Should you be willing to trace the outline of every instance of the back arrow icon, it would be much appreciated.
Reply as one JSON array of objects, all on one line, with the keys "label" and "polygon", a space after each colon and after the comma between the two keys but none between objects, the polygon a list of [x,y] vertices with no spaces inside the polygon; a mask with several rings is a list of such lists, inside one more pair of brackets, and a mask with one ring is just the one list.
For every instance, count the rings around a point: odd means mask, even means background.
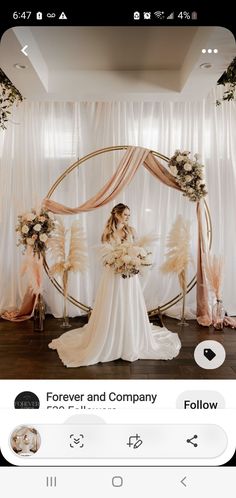
[{"label": "back arrow icon", "polygon": [[26,52],[27,47],[28,49],[28,45],[25,45],[21,50],[21,51],[25,56],[29,56],[28,55]]},{"label": "back arrow icon", "polygon": [[180,481],[183,485],[183,486],[187,487],[187,486],[184,481],[186,480],[186,476]]}]

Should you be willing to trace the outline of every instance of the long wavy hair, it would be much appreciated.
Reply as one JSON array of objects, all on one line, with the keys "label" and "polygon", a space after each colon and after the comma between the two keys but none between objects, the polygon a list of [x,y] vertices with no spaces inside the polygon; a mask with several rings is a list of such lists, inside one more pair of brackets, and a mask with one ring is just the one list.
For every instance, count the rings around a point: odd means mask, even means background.
[{"label": "long wavy hair", "polygon": [[[115,233],[118,228],[119,220],[117,216],[121,215],[125,209],[129,209],[129,207],[122,203],[120,203],[113,207],[113,208],[105,226],[101,239],[102,242],[109,242],[112,237],[113,237]],[[128,225],[124,225],[123,229],[125,233],[125,239],[127,239],[128,235],[133,235],[133,231],[131,227]]]}]

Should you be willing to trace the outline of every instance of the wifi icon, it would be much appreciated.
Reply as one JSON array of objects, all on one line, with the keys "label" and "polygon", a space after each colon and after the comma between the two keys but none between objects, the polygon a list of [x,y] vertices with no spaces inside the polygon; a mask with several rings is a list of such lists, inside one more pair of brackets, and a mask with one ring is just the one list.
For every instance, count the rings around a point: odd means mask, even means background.
[{"label": "wifi icon", "polygon": [[164,19],[164,11],[158,11],[154,12],[154,15],[159,19]]}]

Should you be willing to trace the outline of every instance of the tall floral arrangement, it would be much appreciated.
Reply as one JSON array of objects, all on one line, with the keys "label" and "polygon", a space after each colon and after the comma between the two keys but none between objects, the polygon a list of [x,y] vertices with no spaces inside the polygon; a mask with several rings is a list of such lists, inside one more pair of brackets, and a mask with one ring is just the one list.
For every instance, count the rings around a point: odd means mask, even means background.
[{"label": "tall floral arrangement", "polygon": [[199,155],[197,154],[194,155],[195,160],[191,160],[189,156],[190,152],[186,151],[181,152],[180,150],[176,150],[174,155],[170,159],[168,163],[171,172],[176,179],[177,184],[181,187],[184,196],[188,197],[192,201],[199,201],[203,197],[207,196],[207,191],[204,178],[204,167],[199,161]]},{"label": "tall floral arrangement", "polygon": [[221,293],[223,270],[223,258],[220,256],[218,257],[215,255],[208,254],[208,255],[205,260],[205,265],[206,275],[212,291],[216,300],[218,301],[222,299]]},{"label": "tall floral arrangement", "polygon": [[[87,268],[87,247],[84,233],[77,220],[74,222],[69,230],[66,229],[61,219],[57,219],[56,225],[53,236],[48,244],[53,258],[55,262],[50,269],[50,274],[53,275],[59,274],[62,278],[64,298],[64,309],[63,313],[64,319],[62,327],[66,328],[70,326],[67,316],[67,309],[66,307],[68,291],[68,279],[70,271],[74,272],[83,271]],[[70,232],[69,249],[67,253],[67,233]]]},{"label": "tall floral arrangement", "polygon": [[28,285],[32,293],[36,295],[35,306],[40,299],[40,295],[42,292],[42,282],[43,262],[43,258],[48,247],[48,243],[55,226],[54,216],[43,208],[37,210],[33,208],[31,211],[18,216],[18,223],[16,227],[16,231],[19,237],[17,245],[23,245],[23,254],[25,254],[24,260],[21,267],[21,275],[27,274],[28,281]]},{"label": "tall floral arrangement", "polygon": [[190,223],[184,219],[180,214],[176,220],[172,227],[168,237],[167,245],[168,251],[166,255],[166,260],[161,267],[161,270],[165,273],[176,273],[178,277],[180,286],[182,290],[183,296],[183,301],[181,322],[182,326],[186,324],[184,314],[185,316],[185,297],[187,289],[187,271],[188,265],[191,260],[190,251]]},{"label": "tall floral arrangement", "polygon": [[224,322],[225,312],[223,305],[222,298],[222,288],[223,266],[223,258],[215,255],[208,254],[205,260],[205,265],[206,275],[212,292],[214,296],[214,303],[212,307],[212,323],[215,329],[222,330],[224,326]]},{"label": "tall floral arrangement", "polygon": [[54,216],[49,212],[43,209],[38,212],[34,209],[30,210],[32,211],[18,216],[18,223],[16,227],[16,232],[17,230],[19,236],[18,245],[23,245],[23,253],[25,253],[27,248],[31,248],[33,255],[37,255],[40,259],[40,256],[44,256],[46,251],[49,239],[51,236],[51,234],[55,227],[55,223]]}]

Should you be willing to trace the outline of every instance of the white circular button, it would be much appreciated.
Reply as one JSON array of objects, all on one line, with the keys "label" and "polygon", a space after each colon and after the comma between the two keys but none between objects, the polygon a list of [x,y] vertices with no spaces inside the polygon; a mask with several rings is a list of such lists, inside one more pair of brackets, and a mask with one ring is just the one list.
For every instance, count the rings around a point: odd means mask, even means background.
[{"label": "white circular button", "polygon": [[224,347],[219,342],[212,340],[206,340],[208,341],[203,341],[198,344],[194,351],[194,358],[196,362],[201,368],[208,369],[215,369],[220,367],[224,363],[226,355]]}]

